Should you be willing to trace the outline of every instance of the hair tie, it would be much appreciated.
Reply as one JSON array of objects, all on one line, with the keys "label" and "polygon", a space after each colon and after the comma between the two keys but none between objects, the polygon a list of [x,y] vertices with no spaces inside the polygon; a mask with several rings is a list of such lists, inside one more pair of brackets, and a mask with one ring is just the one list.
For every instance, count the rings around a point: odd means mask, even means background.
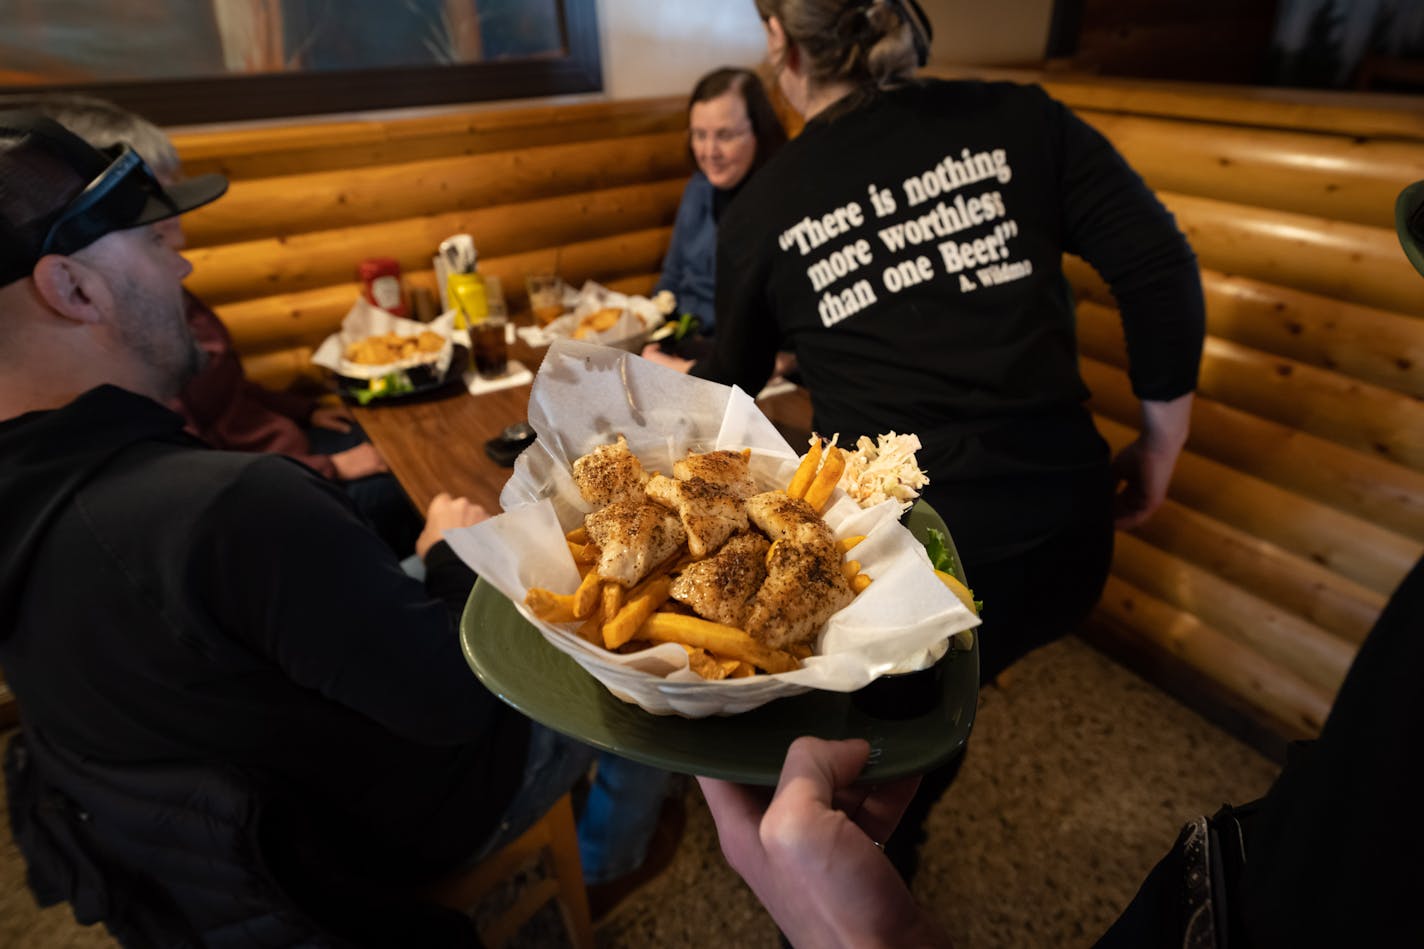
[{"label": "hair tie", "polygon": [[[910,28],[918,65],[922,68],[927,64],[933,35],[932,26],[918,0],[886,0],[887,3],[895,9]],[[873,2],[866,7],[873,6]]]}]

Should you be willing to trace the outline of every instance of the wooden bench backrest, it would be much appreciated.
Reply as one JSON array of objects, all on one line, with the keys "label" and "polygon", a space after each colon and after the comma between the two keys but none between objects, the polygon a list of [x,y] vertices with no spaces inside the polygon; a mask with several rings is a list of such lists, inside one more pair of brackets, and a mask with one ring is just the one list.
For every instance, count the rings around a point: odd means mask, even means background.
[{"label": "wooden bench backrest", "polygon": [[685,143],[685,99],[663,99],[483,110],[391,121],[358,121],[174,135],[188,174],[219,170],[232,180],[226,197],[184,219],[194,273],[186,284],[224,318],[253,378],[280,387],[308,370],[310,353],[339,323],[357,297],[356,266],[366,257],[392,256],[402,264],[407,286],[435,287],[431,260],[440,241],[454,233],[470,233],[480,252],[480,271],[499,277],[512,306],[522,303],[525,272],[555,268],[575,286],[590,278],[631,292],[647,292],[656,280],[690,164]]},{"label": "wooden bench backrest", "polygon": [[[1208,303],[1208,333],[1191,434],[1163,510],[1141,529],[1119,535],[1112,576],[1096,618],[1100,631],[1154,664],[1183,664],[1221,698],[1276,735],[1291,739],[1317,734],[1357,648],[1388,597],[1424,549],[1424,284],[1398,247],[1393,218],[1394,199],[1406,184],[1424,177],[1424,111],[1380,106],[1380,97],[1318,101],[1269,91],[1075,81],[1044,75],[1044,87],[1108,137],[1171,209],[1199,256]],[[1081,364],[1100,428],[1117,450],[1136,437],[1139,410],[1128,383],[1124,342],[1113,299],[1094,271],[1079,259],[1066,260],[1078,299]]]},{"label": "wooden bench backrest", "polygon": [[[1360,100],[1214,87],[1106,82],[1014,74],[1042,84],[1112,140],[1176,215],[1200,257],[1208,300],[1209,331],[1191,437],[1164,509],[1143,528],[1119,536],[1113,574],[1094,623],[1099,634],[1150,662],[1185,669],[1217,697],[1274,735],[1293,739],[1317,733],[1356,649],[1393,588],[1424,549],[1424,287],[1397,247],[1391,212],[1399,189],[1424,175],[1424,119],[1422,112]],[[429,261],[440,239],[461,231],[474,235],[483,263],[518,304],[525,271],[555,266],[573,283],[587,278],[645,293],[655,280],[687,173],[684,101],[671,99],[498,109],[388,122],[366,121],[177,136],[188,171],[221,170],[234,180],[229,196],[187,219],[195,292],[218,307],[255,377],[280,385],[305,368],[311,348],[335,328],[356,296],[356,262],[377,255],[399,258],[410,284],[434,286]],[[1082,365],[1100,426],[1116,449],[1131,441],[1139,424],[1113,299],[1091,268],[1069,257],[1067,271],[1078,295]]]}]

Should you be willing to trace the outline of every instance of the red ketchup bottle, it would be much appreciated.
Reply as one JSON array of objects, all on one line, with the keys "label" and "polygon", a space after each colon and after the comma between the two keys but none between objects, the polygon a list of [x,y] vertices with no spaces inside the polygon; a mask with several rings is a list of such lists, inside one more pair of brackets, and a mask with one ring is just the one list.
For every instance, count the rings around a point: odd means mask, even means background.
[{"label": "red ketchup bottle", "polygon": [[368,302],[396,316],[406,316],[406,311],[401,284],[401,269],[397,259],[385,257],[376,257],[363,260],[358,267],[358,276],[362,286],[362,294]]}]

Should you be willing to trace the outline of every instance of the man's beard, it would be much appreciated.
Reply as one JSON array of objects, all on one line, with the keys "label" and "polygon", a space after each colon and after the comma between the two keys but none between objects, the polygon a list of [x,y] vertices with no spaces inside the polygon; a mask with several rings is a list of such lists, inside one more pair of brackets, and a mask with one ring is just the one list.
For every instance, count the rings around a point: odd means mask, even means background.
[{"label": "man's beard", "polygon": [[116,289],[115,294],[122,317],[118,321],[120,336],[126,346],[154,371],[154,380],[159,390],[156,394],[163,402],[176,398],[187,384],[206,364],[207,355],[196,342],[189,328],[181,291],[169,299],[157,300],[131,279],[124,279]]}]

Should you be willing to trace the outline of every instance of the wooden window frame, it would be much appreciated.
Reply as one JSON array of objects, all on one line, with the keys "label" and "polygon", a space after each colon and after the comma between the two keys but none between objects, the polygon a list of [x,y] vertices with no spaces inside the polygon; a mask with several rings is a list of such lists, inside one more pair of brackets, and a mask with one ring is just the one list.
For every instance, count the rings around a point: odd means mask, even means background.
[{"label": "wooden window frame", "polygon": [[207,77],[175,80],[42,85],[0,86],[0,95],[59,91],[87,93],[111,100],[162,125],[185,125],[559,95],[601,91],[603,87],[595,0],[555,0],[567,45],[561,54],[447,66],[431,66]]}]

